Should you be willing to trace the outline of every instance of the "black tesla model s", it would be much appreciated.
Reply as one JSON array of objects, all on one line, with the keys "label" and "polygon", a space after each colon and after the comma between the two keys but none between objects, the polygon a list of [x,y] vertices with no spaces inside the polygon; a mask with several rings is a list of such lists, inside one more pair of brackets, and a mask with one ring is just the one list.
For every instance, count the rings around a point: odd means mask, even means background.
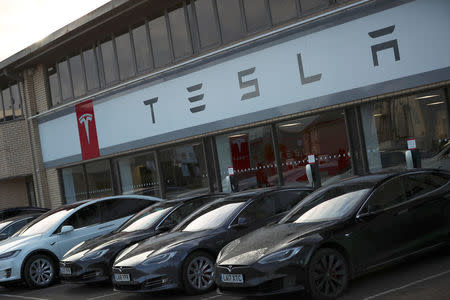
[{"label": "black tesla model s", "polygon": [[433,248],[444,245],[449,242],[450,232],[450,173],[445,171],[431,170],[416,170],[393,174],[370,175],[351,179],[318,190],[307,197],[277,224],[267,226],[231,242],[220,251],[217,259],[214,279],[219,288],[219,293],[249,296],[264,295],[292,292],[305,289],[316,299],[334,299],[343,293],[350,278]]},{"label": "black tesla model s", "polygon": [[247,233],[271,222],[279,221],[293,207],[308,194],[312,191],[308,188],[267,188],[246,192],[236,193],[231,196],[220,199],[198,210],[170,232],[153,237],[129,247],[119,254],[113,266],[113,284],[115,289],[121,291],[156,291],[177,288],[183,288],[188,294],[196,294],[209,291],[214,287],[213,275],[216,256],[220,249],[227,243]]},{"label": "black tesla model s", "polygon": [[111,270],[114,260],[118,253],[130,245],[150,237],[167,231],[171,229],[189,215],[202,206],[219,198],[224,196],[224,194],[211,194],[207,195],[197,196],[158,203],[145,209],[137,214],[116,230],[107,235],[95,238],[79,244],[67,252],[61,260],[60,265],[60,275],[63,281],[75,283],[89,283],[109,280],[111,276]]}]

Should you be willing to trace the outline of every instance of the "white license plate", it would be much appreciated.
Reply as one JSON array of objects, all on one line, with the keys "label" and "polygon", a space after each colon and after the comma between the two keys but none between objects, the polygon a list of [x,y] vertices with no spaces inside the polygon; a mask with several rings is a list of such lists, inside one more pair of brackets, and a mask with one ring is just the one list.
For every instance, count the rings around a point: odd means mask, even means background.
[{"label": "white license plate", "polygon": [[71,268],[67,267],[60,267],[60,274],[65,275],[71,275]]},{"label": "white license plate", "polygon": [[221,274],[221,278],[222,282],[227,283],[243,283],[243,275],[241,274]]},{"label": "white license plate", "polygon": [[130,275],[128,274],[114,274],[114,277],[115,281],[122,282],[126,282],[130,281]]}]

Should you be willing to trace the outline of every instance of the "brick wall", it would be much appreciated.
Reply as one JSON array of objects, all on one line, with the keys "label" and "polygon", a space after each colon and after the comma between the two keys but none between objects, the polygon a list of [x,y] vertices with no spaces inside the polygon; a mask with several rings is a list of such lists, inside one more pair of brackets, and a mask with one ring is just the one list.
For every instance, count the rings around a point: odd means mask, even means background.
[{"label": "brick wall", "polygon": [[26,187],[26,183],[24,177],[15,179],[0,181],[0,209],[11,207],[22,206],[29,206]]}]

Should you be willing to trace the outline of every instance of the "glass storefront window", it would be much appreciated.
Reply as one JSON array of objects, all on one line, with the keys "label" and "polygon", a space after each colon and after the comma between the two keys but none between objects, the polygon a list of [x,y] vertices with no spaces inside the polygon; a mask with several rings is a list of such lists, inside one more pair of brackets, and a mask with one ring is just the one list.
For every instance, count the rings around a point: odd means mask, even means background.
[{"label": "glass storefront window", "polygon": [[62,169],[61,172],[64,189],[64,193],[67,204],[72,203],[76,201],[84,200],[88,199],[88,195],[86,187],[86,182],[83,168],[80,164],[80,166],[71,167]]},{"label": "glass storefront window", "polygon": [[309,154],[314,154],[319,164],[322,185],[333,183],[343,178],[351,175],[351,167],[349,147],[344,116],[341,111],[330,111],[322,114],[311,116],[282,123],[277,125],[278,141],[282,165],[282,170],[284,181],[286,185],[304,184],[309,184],[306,173],[307,158]]},{"label": "glass storefront window", "polygon": [[[271,130],[269,126],[265,126],[224,135],[216,137],[216,143],[223,191],[228,192],[275,185],[278,184],[278,176],[272,140]],[[231,177],[229,173],[234,173]]]},{"label": "glass storefront window", "polygon": [[159,183],[155,158],[153,153],[146,153],[118,159],[117,164],[119,169],[121,186],[123,194],[139,194],[160,197],[159,187]]},{"label": "glass storefront window", "polygon": [[196,143],[194,144],[187,144],[163,150],[159,153],[162,172],[165,184],[166,194],[166,198],[172,198],[193,193],[204,193],[209,192],[209,188],[207,171],[205,157],[202,143]]},{"label": "glass storefront window", "polygon": [[448,153],[450,149],[448,108],[447,107],[448,100],[443,89],[414,94],[380,102],[370,103],[361,106],[361,113],[370,172],[388,168],[402,168],[406,167],[405,154],[408,139],[415,139],[417,148],[421,154],[423,168],[439,168],[450,169],[450,163],[448,157]]},{"label": "glass storefront window", "polygon": [[85,165],[87,178],[89,196],[92,200],[92,198],[98,198],[113,195],[113,192],[111,180],[111,173],[109,160],[103,160],[101,161],[94,162]]}]

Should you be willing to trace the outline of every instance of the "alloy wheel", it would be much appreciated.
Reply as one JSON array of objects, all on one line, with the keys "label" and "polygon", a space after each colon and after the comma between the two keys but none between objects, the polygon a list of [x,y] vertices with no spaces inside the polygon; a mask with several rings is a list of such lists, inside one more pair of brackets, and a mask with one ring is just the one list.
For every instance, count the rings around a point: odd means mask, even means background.
[{"label": "alloy wheel", "polygon": [[189,264],[187,268],[187,278],[189,282],[192,287],[198,290],[208,290],[213,284],[214,267],[212,261],[208,258],[202,256],[198,256],[192,260]]},{"label": "alloy wheel", "polygon": [[322,296],[324,298],[334,298],[341,294],[346,288],[348,281],[348,274],[346,261],[338,252],[331,249],[326,249],[329,251],[323,251],[313,259],[310,268],[310,283],[313,290],[314,294]]},{"label": "alloy wheel", "polygon": [[53,266],[51,262],[44,258],[39,258],[37,259],[31,263],[31,265],[29,269],[29,274],[31,279],[37,287],[38,286],[44,286],[50,283],[53,279],[54,273]]}]

